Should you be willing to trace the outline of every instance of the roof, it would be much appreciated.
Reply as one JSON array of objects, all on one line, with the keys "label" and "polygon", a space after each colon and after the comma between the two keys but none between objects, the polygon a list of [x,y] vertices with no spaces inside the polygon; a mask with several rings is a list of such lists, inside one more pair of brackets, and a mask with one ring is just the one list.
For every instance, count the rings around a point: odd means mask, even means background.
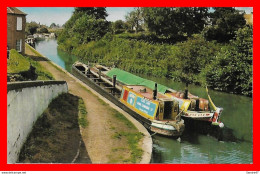
[{"label": "roof", "polygon": [[[153,90],[145,86],[141,85],[127,85],[126,87],[131,89],[135,92],[143,96],[143,97],[147,98],[151,100],[153,100]],[[157,93],[157,98],[161,99],[164,98],[169,98],[167,97],[166,96],[161,94],[162,93]]]},{"label": "roof", "polygon": [[[121,70],[117,68],[114,68],[109,71],[105,74],[112,78],[114,74],[115,75],[116,75],[117,80],[127,85],[142,85],[152,89],[154,89],[155,85],[155,82],[153,81],[142,78],[128,72]],[[159,84],[158,83],[157,88],[158,92],[165,93],[166,90],[170,88],[167,87],[163,85]]]},{"label": "roof", "polygon": [[27,15],[27,14],[18,9],[19,8],[13,7],[7,7],[7,14],[14,14],[23,15]]}]

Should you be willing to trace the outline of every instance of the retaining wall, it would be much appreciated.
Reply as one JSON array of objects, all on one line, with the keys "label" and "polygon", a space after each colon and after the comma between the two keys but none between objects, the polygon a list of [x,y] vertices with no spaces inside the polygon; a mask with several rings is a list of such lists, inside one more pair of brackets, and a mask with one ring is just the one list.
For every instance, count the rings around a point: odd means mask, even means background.
[{"label": "retaining wall", "polygon": [[23,145],[32,129],[33,126],[37,119],[43,112],[48,106],[50,102],[60,94],[68,92],[68,87],[65,81],[30,81],[25,82],[11,82],[7,84],[7,163],[15,163],[18,159],[20,151]]}]

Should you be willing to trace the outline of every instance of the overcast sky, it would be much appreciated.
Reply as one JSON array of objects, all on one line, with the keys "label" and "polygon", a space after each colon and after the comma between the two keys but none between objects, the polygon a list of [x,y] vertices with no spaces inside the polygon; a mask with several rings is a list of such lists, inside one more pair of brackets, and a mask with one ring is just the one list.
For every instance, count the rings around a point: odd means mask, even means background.
[{"label": "overcast sky", "polygon": [[[71,7],[17,7],[21,10],[27,14],[26,20],[29,22],[34,21],[48,26],[52,23],[57,23],[55,24],[63,25],[71,16],[75,8]],[[108,14],[107,21],[125,20],[125,16],[126,14],[134,9],[134,7],[107,7],[106,9]],[[252,7],[240,7],[236,9],[243,10],[245,10],[246,13],[250,13],[254,10],[253,9]]]}]

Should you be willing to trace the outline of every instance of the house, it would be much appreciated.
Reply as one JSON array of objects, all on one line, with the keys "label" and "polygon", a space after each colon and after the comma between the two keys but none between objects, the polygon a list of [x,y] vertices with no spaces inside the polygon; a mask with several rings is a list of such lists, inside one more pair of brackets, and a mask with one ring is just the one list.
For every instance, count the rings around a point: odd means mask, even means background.
[{"label": "house", "polygon": [[11,7],[7,7],[7,46],[8,50],[12,49],[16,49],[19,52],[23,54],[24,54],[25,50],[25,34],[26,16],[28,14],[26,14],[18,9],[19,8]]}]

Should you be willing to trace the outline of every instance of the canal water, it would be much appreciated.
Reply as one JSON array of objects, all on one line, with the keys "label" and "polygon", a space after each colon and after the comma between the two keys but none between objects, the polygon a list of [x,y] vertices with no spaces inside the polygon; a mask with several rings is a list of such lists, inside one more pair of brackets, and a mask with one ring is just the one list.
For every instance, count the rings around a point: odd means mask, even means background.
[{"label": "canal water", "polygon": [[[252,110],[253,110],[252,99],[248,97],[220,92],[219,91],[209,90],[212,99],[216,106],[220,106],[224,108],[224,110],[221,116],[221,120],[226,126],[220,130],[222,137],[220,140],[218,136],[204,134],[194,131],[186,131],[182,137],[180,142],[175,139],[170,138],[157,135],[153,135],[153,154],[152,163],[192,164],[248,164],[253,163],[252,126],[253,115]],[[71,72],[71,65],[78,59],[77,57],[66,53],[57,49],[57,41],[53,39],[38,41],[35,46],[36,50],[47,57],[60,66],[70,72]],[[164,78],[158,78],[140,75],[141,76],[167,86],[173,89],[180,90],[184,90],[185,84],[173,82],[174,81]],[[190,85],[189,90],[191,93],[202,97],[207,98],[205,89],[199,86]]]}]

